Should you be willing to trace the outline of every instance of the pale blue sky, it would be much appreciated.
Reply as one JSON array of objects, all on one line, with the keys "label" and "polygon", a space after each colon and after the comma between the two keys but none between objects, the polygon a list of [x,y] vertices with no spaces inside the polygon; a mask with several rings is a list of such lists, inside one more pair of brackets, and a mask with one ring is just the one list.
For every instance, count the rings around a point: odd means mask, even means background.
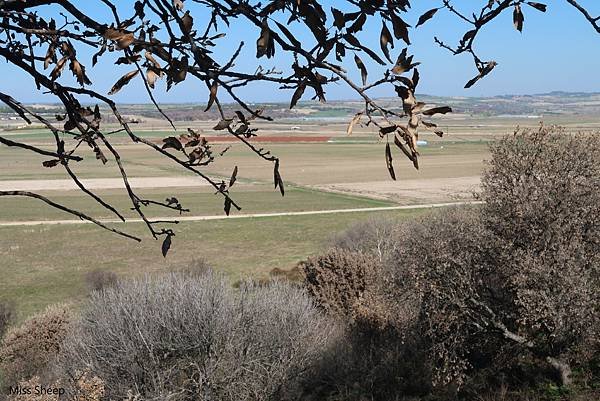
[{"label": "pale blue sky", "polygon": [[[512,26],[512,12],[507,12],[482,32],[477,43],[480,55],[484,60],[495,59],[499,64],[492,74],[468,90],[463,89],[464,84],[477,73],[469,56],[453,56],[433,43],[434,34],[449,43],[455,43],[468,28],[465,24],[443,10],[425,25],[411,32],[412,45],[409,50],[420,63],[421,83],[418,92],[436,95],[467,96],[489,96],[505,94],[529,94],[553,91],[569,91],[600,92],[600,37],[575,9],[563,0],[547,0],[548,12],[544,14],[529,7],[524,7],[525,23],[522,35]],[[226,38],[221,39],[213,57],[223,65],[242,39],[246,45],[237,64],[239,68],[252,73],[259,63],[267,68],[276,67],[285,71],[290,64],[291,57],[255,60],[255,42],[259,31],[247,24],[233,23]],[[53,101],[47,96],[40,95],[29,78],[8,65],[4,60],[0,60],[0,91],[10,93],[23,102],[42,102]],[[114,52],[93,68],[90,61],[92,52],[82,48],[78,54],[84,64],[88,65],[88,74],[97,90],[105,94],[121,75],[131,70],[131,66],[116,66],[111,63],[122,54]],[[206,102],[207,95],[205,85],[192,78],[166,93],[164,80],[158,82],[155,94],[161,102]],[[250,101],[288,101],[292,91],[279,91],[276,86],[259,83],[239,91],[241,97]],[[148,101],[139,78],[113,97],[120,102],[134,103]],[[80,0],[77,4],[90,15],[110,21],[110,15],[105,5],[98,0]],[[359,37],[363,43],[380,53],[379,42],[380,23],[373,21]],[[422,12],[438,5],[440,1],[422,0],[413,2],[413,9],[405,18],[413,26]],[[342,84],[333,84],[326,88],[328,100],[357,98],[353,92]],[[361,81],[352,57],[347,57],[344,66],[356,81]],[[371,80],[379,78],[386,68],[367,62]],[[199,7],[186,2],[195,17],[195,26],[200,26],[204,15]],[[594,0],[585,0],[581,2],[594,14],[600,15],[600,4]],[[389,86],[372,92],[373,96],[395,96],[393,88]],[[480,4],[488,1],[459,0],[454,3],[464,7],[470,4]],[[393,59],[404,48],[404,43],[397,43],[391,54]],[[116,0],[120,8],[131,7],[134,2],[129,0]],[[305,41],[315,40],[310,34],[299,32],[298,39]],[[340,2],[335,1],[321,1],[326,11]],[[73,83],[69,70],[60,79],[67,83]],[[58,10],[46,7],[41,13],[57,14]],[[276,47],[276,54],[281,55],[281,49]]]}]

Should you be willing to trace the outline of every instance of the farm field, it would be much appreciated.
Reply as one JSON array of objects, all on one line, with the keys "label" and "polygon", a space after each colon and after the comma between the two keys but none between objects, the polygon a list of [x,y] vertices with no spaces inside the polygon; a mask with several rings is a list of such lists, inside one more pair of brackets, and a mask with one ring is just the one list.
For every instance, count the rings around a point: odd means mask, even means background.
[{"label": "farm field", "polygon": [[[76,303],[84,298],[87,292],[84,281],[85,273],[95,269],[110,270],[125,278],[146,273],[179,269],[187,265],[195,259],[204,258],[216,268],[227,273],[233,282],[246,278],[266,278],[274,268],[289,270],[302,260],[323,250],[332,236],[358,221],[370,218],[405,218],[423,213],[424,209],[418,210],[369,213],[360,213],[240,219],[180,223],[177,227],[177,235],[174,239],[173,250],[166,259],[161,256],[160,244],[147,237],[141,244],[123,239],[90,225],[63,225],[23,227],[0,227],[0,276],[0,293],[4,299],[16,301],[20,320],[52,303],[72,301]],[[146,235],[141,223],[127,223],[127,230],[133,234]]]},{"label": "farm field", "polygon": [[[288,270],[307,257],[322,250],[332,236],[356,222],[368,218],[405,218],[422,213],[425,209],[181,222],[178,226],[169,257],[165,259],[160,255],[160,245],[149,237],[142,224],[134,222],[119,224],[119,228],[145,238],[141,244],[112,235],[92,225],[18,225],[26,222],[68,220],[75,218],[32,199],[0,197],[0,298],[16,300],[21,319],[51,303],[70,300],[79,301],[86,295],[84,273],[94,269],[112,270],[123,277],[180,268],[199,258],[204,258],[236,281],[247,277],[266,278],[274,268]],[[258,158],[242,145],[221,142],[210,129],[211,122],[191,122],[213,140],[217,152],[231,145],[226,154],[205,170],[213,177],[228,180],[234,165],[239,167],[238,182],[232,189],[232,196],[243,208],[238,214],[277,213],[373,208],[403,205],[426,205],[431,203],[469,201],[478,190],[479,178],[488,154],[488,142],[513,130],[518,121],[492,118],[461,127],[460,120],[449,120],[445,139],[426,133],[419,137],[428,144],[421,147],[420,170],[415,170],[410,162],[394,149],[394,161],[398,181],[389,178],[384,159],[384,147],[375,134],[360,126],[351,137],[346,136],[346,122],[280,123],[261,129],[263,146],[281,159],[281,173],[286,185],[286,194],[283,198],[272,186],[272,165]],[[130,144],[124,136],[117,144],[132,184],[145,198],[159,200],[175,195],[190,212],[183,216],[223,216],[222,202],[206,184],[142,145]],[[113,214],[76,190],[61,167],[45,168],[40,165],[44,158],[0,146],[0,190],[36,190],[49,198],[102,219],[116,219]],[[134,218],[114,160],[101,167],[90,150],[83,161],[72,167],[93,191],[113,205],[128,218]],[[46,132],[39,130],[19,131],[9,134],[41,147],[51,146]],[[173,131],[140,128],[144,135],[159,142]],[[146,212],[149,217],[176,217],[178,212],[149,207]],[[298,132],[292,132],[291,126],[300,123]],[[307,137],[315,138],[311,143],[302,139]]]}]

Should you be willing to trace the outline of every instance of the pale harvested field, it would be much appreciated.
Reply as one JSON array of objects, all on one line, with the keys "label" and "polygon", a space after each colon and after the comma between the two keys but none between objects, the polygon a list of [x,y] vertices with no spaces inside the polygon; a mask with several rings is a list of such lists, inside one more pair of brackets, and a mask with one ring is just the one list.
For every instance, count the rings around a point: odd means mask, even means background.
[{"label": "pale harvested field", "polygon": [[[67,191],[78,190],[78,186],[70,179],[51,179],[37,180],[33,179],[31,180],[10,180],[0,181],[0,190],[47,191]],[[135,189],[148,188],[165,188],[188,187],[205,186],[210,185],[199,177],[187,177],[175,176],[173,177],[132,177],[128,179],[130,186]],[[96,178],[94,179],[84,179],[80,181],[87,189],[125,189],[124,181],[120,178]]]},{"label": "pale harvested field", "polygon": [[368,197],[378,199],[393,201],[400,204],[411,204],[424,201],[433,202],[453,200],[460,201],[465,201],[473,198],[473,193],[479,192],[480,176],[469,176],[465,177],[454,177],[419,179],[415,179],[391,182],[387,181],[377,181],[346,183],[341,183],[321,185],[315,187],[322,190]]},{"label": "pale harvested field", "polygon": [[[385,164],[383,143],[323,143],[301,144],[273,144],[265,145],[281,159],[281,173],[287,186],[344,192],[379,199],[387,199],[401,204],[441,202],[465,199],[474,190],[488,153],[486,142],[434,142],[421,149],[420,170],[414,169],[411,163],[399,152],[394,151],[394,163],[398,182],[391,181]],[[120,150],[130,176],[129,180],[134,188],[164,188],[176,194],[178,188],[197,188],[199,192],[208,187],[203,180],[181,169],[142,146],[124,145]],[[41,166],[41,158],[22,152],[0,148],[0,190],[17,190],[73,192],[75,184],[71,182],[60,167],[46,168]],[[269,185],[272,181],[272,164],[261,160],[240,145],[235,145],[223,158],[219,159],[205,171],[218,179],[228,179],[234,166],[239,166],[238,184],[234,192],[244,191],[244,185],[253,184]],[[103,190],[124,188],[113,160],[103,167],[91,156],[74,167],[89,189]]]}]

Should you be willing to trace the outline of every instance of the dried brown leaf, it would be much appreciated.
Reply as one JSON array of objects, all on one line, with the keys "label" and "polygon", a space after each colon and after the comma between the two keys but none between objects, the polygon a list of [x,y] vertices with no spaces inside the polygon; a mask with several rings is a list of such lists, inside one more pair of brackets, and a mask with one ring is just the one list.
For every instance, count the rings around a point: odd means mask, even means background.
[{"label": "dried brown leaf", "polygon": [[118,93],[121,89],[121,88],[129,83],[139,72],[137,69],[127,73],[124,75],[116,82],[108,93],[108,95],[112,95]]}]

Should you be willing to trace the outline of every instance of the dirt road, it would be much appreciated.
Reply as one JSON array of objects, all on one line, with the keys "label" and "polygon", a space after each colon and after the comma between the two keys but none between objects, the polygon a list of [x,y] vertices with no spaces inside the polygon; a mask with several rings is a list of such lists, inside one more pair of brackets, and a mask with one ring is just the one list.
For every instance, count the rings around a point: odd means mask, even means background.
[{"label": "dirt road", "polygon": [[[318,215],[344,213],[371,212],[415,209],[434,208],[470,204],[479,204],[482,202],[453,202],[449,203],[437,203],[414,205],[394,206],[386,207],[361,208],[311,211],[250,214],[242,214],[226,216],[222,215],[196,216],[166,217],[153,217],[152,220],[175,221],[197,221],[254,218],[294,216]],[[54,225],[67,224],[92,224],[90,221],[69,219],[70,220],[55,220],[45,221],[41,220],[35,221],[12,221],[0,222],[0,227],[19,226]],[[100,220],[104,223],[117,223],[124,224],[120,220],[112,219]],[[142,222],[142,219],[128,219],[126,223],[131,223]]]}]

